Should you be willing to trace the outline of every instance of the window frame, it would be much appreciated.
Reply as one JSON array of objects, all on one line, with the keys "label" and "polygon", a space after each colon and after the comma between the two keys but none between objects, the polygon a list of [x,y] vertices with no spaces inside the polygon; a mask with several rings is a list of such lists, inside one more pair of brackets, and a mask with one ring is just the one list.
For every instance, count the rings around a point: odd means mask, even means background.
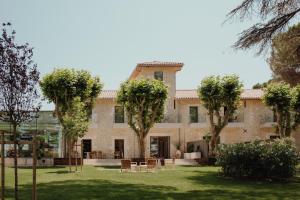
[{"label": "window frame", "polygon": [[[117,105],[114,107],[114,123],[125,123],[125,111],[123,106]],[[122,115],[121,112],[118,112],[119,107],[121,110],[122,108]],[[121,116],[117,115],[120,114],[121,114]]]},{"label": "window frame", "polygon": [[154,74],[154,79],[162,81],[164,80],[164,75],[163,71],[155,71]]},{"label": "window frame", "polygon": [[[189,106],[189,119],[190,123],[199,123],[199,107],[197,106]],[[192,110],[195,109],[194,111],[196,111],[196,116],[191,116],[193,115]]]}]

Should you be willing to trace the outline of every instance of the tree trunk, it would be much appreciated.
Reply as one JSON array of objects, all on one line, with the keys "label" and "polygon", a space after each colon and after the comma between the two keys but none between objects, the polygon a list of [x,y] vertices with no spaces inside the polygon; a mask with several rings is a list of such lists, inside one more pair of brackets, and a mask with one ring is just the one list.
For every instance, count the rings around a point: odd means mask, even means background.
[{"label": "tree trunk", "polygon": [[32,149],[33,153],[32,154],[33,164],[32,168],[33,168],[32,190],[32,200],[36,200],[37,199],[36,192],[36,167],[37,163],[36,146],[37,146],[36,143],[36,132],[34,132],[33,135],[33,142],[32,140],[33,144]]},{"label": "tree trunk", "polygon": [[74,141],[75,145],[75,170],[77,173],[77,141],[76,139],[76,144]]},{"label": "tree trunk", "polygon": [[143,137],[140,137],[139,140],[140,153],[140,157],[141,159],[145,159],[145,142]]},{"label": "tree trunk", "polygon": [[15,200],[16,200],[20,199],[18,197],[18,157],[17,140],[17,133],[16,129],[17,127],[14,123],[13,127],[14,143],[14,170],[15,186],[15,190],[14,188],[15,196]]},{"label": "tree trunk", "polygon": [[209,114],[210,130],[211,137],[210,142],[210,144],[209,155],[213,155],[214,149],[215,149],[216,141],[216,134],[214,122],[214,118],[213,111],[210,111]]},{"label": "tree trunk", "polygon": [[214,152],[217,141],[216,133],[214,132],[211,133],[212,135],[210,143],[210,153],[209,154],[213,156],[214,154]]},{"label": "tree trunk", "polygon": [[2,140],[1,147],[1,200],[4,200],[5,192],[5,167],[4,148],[5,150],[4,145],[4,131],[2,131],[1,134],[1,142]]},{"label": "tree trunk", "polygon": [[66,158],[67,158],[68,154],[67,151],[68,153],[68,148],[67,144],[68,146],[67,140],[63,133],[62,134],[62,141],[63,145],[62,143],[63,148],[62,149],[63,153],[63,157]]},{"label": "tree trunk", "polygon": [[69,172],[73,171],[72,170],[72,163],[71,160],[72,162],[71,158],[72,160],[71,156],[72,148],[71,150],[72,147],[71,142],[72,144],[71,139],[69,139],[68,142],[68,148],[69,146],[68,150],[69,149],[68,153],[69,159]]},{"label": "tree trunk", "polygon": [[282,113],[279,113],[277,110],[276,112],[277,120],[278,132],[280,137],[283,137],[283,124],[282,117]]}]

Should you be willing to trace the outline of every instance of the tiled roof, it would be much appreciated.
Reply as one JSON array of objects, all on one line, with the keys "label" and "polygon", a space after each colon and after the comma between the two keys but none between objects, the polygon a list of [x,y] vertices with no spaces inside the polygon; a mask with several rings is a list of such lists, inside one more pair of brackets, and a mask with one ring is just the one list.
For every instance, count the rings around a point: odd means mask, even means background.
[{"label": "tiled roof", "polygon": [[[261,99],[263,95],[263,91],[259,89],[247,89],[243,91],[241,95],[241,99],[257,99],[257,100]],[[197,90],[177,90],[176,93],[176,99],[198,99]],[[102,91],[99,97],[101,99],[112,99],[116,98],[117,92],[117,90],[106,90]]]},{"label": "tiled roof", "polygon": [[100,95],[99,98],[102,99],[112,99],[116,98],[117,94],[117,90],[103,90]]},{"label": "tiled roof", "polygon": [[139,63],[138,62],[137,67],[145,67],[160,66],[166,66],[175,67],[173,66],[177,67],[181,67],[185,64],[181,62],[168,62],[154,61],[150,61],[152,62],[147,62]]},{"label": "tiled roof", "polygon": [[146,62],[138,63],[131,74],[129,78],[129,79],[133,79],[134,78],[138,75],[142,68],[159,67],[167,67],[178,68],[179,71],[183,66],[185,64],[181,62],[168,62],[156,61],[152,61],[150,62]]},{"label": "tiled roof", "polygon": [[259,89],[246,89],[246,91],[245,89],[241,95],[241,99],[261,99],[264,93],[263,90]]},{"label": "tiled roof", "polygon": [[[246,89],[242,92],[241,97],[241,99],[257,99],[257,100],[262,98],[263,94],[263,90],[259,89]],[[177,90],[176,93],[176,98],[179,99],[197,99],[199,98],[197,94],[197,90]]]}]

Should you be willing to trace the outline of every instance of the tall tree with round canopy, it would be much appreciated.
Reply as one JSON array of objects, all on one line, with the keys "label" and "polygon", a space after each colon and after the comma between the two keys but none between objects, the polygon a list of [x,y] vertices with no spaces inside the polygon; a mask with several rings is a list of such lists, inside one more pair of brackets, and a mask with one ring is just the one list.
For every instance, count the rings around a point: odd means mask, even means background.
[{"label": "tall tree with round canopy", "polygon": [[167,90],[167,86],[163,82],[158,80],[141,79],[139,80],[133,80],[124,82],[121,86],[117,96],[117,101],[120,105],[124,106],[127,116],[128,124],[136,134],[138,138],[139,145],[140,151],[140,158],[145,158],[145,139],[151,129],[155,123],[159,122],[163,119],[164,115],[164,108],[168,93]]},{"label": "tall tree with round canopy", "polygon": [[[65,68],[66,69],[55,69],[52,73],[48,74],[41,80],[40,84],[44,97],[50,102],[55,103],[55,108],[54,112],[63,128],[63,134],[65,143],[64,154],[65,158],[67,155],[66,142],[65,132],[67,129],[64,122],[64,117],[69,114],[70,115],[74,115],[73,109],[74,109],[73,105],[77,105],[79,104],[74,104],[74,100],[78,101],[79,98],[84,105],[84,110],[87,114],[89,120],[92,113],[92,108],[96,99],[100,93],[102,89],[103,85],[100,81],[100,77],[92,77],[88,71],[82,70],[69,69]],[[69,125],[71,123],[66,123]],[[70,127],[67,128],[70,129]]]},{"label": "tall tree with round canopy", "polygon": [[235,75],[229,75],[224,77],[216,76],[210,76],[203,79],[198,87],[198,95],[203,106],[208,110],[208,114],[209,118],[211,139],[210,140],[210,154],[213,154],[219,138],[220,134],[223,129],[227,125],[229,120],[233,115],[238,108],[240,101],[241,90],[243,85],[239,80],[239,77]]}]

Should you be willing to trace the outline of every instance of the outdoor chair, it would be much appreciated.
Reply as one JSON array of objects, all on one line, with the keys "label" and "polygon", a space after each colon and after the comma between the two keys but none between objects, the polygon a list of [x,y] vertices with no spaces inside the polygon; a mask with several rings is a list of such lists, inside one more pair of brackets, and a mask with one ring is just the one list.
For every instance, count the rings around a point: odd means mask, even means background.
[{"label": "outdoor chair", "polygon": [[148,159],[147,162],[147,172],[151,171],[155,171],[157,164],[157,160],[155,159]]},{"label": "outdoor chair", "polygon": [[137,167],[137,163],[135,162],[131,162],[131,160],[129,159],[122,159],[121,162],[121,172],[127,171],[131,171],[132,169],[132,167]]}]

